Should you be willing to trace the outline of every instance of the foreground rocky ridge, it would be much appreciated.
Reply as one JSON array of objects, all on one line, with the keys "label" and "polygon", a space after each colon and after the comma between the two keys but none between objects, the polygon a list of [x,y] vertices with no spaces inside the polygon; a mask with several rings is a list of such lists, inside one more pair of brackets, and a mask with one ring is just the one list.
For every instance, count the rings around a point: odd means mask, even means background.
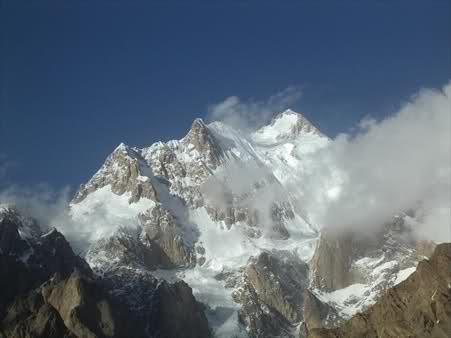
[{"label": "foreground rocky ridge", "polygon": [[365,337],[369,338],[384,337],[407,337],[416,338],[425,337],[444,338],[449,336],[451,329],[451,243],[445,243],[437,246],[431,257],[420,262],[415,272],[399,285],[387,290],[379,300],[365,312],[356,315],[335,329],[322,329],[314,328],[308,333],[308,338],[356,338]]},{"label": "foreground rocky ridge", "polygon": [[145,290],[139,294],[141,303],[148,304],[146,308],[135,308],[117,293],[117,286],[122,286],[119,273],[114,273],[115,288],[112,287],[113,279],[95,276],[85,261],[73,253],[72,249],[61,233],[54,229],[43,232],[37,222],[32,219],[21,216],[16,210],[9,208],[0,208],[0,273],[2,277],[0,281],[0,337],[40,337],[44,338],[77,337],[95,338],[100,337],[209,337],[210,333],[208,324],[201,305],[195,300],[188,285],[182,281],[172,285],[149,276],[141,279],[141,284],[133,285],[130,294]]}]

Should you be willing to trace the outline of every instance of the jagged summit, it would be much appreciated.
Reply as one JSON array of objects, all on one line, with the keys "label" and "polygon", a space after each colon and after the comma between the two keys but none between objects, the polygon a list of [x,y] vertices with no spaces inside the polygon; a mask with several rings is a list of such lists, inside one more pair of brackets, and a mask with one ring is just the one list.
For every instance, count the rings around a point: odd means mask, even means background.
[{"label": "jagged summit", "polygon": [[135,159],[141,160],[138,149],[134,147],[132,147],[123,142],[121,142],[114,150],[111,154],[110,157],[122,156],[126,156],[130,158]]},{"label": "jagged summit", "polygon": [[200,153],[208,153],[212,156],[212,160],[216,160],[220,153],[220,149],[215,138],[207,126],[201,118],[196,118],[193,122],[190,130],[186,136],[181,140],[182,143],[187,144],[192,144],[196,150]]},{"label": "jagged summit", "polygon": [[73,200],[74,203],[78,203],[87,197],[90,193],[110,185],[112,191],[117,194],[121,195],[126,192],[130,194],[130,202],[136,201],[143,197],[155,200],[158,198],[150,180],[153,176],[151,170],[147,165],[141,155],[135,150],[121,142],[118,147],[110,154],[103,165],[91,179],[90,181],[83,185],[81,185],[79,190]]},{"label": "jagged summit", "polygon": [[278,118],[279,116],[286,115],[303,115],[300,113],[296,112],[293,110],[288,108],[288,109],[285,110],[276,115],[275,118]]},{"label": "jagged summit", "polygon": [[115,151],[118,150],[128,150],[129,146],[128,147],[125,143],[121,142],[116,148]]}]

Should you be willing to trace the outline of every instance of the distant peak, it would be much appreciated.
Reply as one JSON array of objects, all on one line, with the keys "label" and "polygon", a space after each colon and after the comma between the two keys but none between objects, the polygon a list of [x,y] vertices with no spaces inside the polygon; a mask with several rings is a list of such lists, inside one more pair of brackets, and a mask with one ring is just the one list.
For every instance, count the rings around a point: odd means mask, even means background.
[{"label": "distant peak", "polygon": [[211,162],[217,164],[219,155],[221,150],[215,137],[211,131],[201,118],[196,118],[193,122],[190,130],[186,136],[180,141],[185,144],[190,144],[200,153],[206,154],[208,153],[211,158]]},{"label": "distant peak", "polygon": [[285,115],[301,115],[301,114],[290,109],[286,109],[286,110],[278,114],[278,116]]},{"label": "distant peak", "polygon": [[122,153],[127,154],[131,156],[136,156],[136,148],[130,146],[122,142],[114,149],[113,154],[121,152],[119,153]]},{"label": "distant peak", "polygon": [[134,159],[140,159],[140,156],[136,148],[130,146],[122,142],[114,149],[114,151],[110,154],[109,158],[112,159],[122,158],[124,157]]},{"label": "distant peak", "polygon": [[283,111],[274,116],[274,117],[272,120],[271,124],[275,122],[275,120],[281,119],[284,118],[288,118],[292,119],[293,122],[300,120],[299,119],[308,121],[305,116],[301,113],[295,111],[291,109],[287,109]]},{"label": "distant peak", "polygon": [[253,139],[259,142],[269,143],[273,143],[296,138],[297,137],[302,134],[316,134],[322,136],[321,132],[302,114],[286,108],[286,110],[276,115],[272,120],[270,124],[261,128],[254,133]]},{"label": "distant peak", "polygon": [[202,118],[195,118],[192,124],[192,127],[197,126],[205,127],[206,126]]},{"label": "distant peak", "polygon": [[186,142],[194,144],[205,141],[211,138],[213,136],[211,136],[207,126],[201,118],[196,118],[193,122],[190,130],[183,140]]},{"label": "distant peak", "polygon": [[114,152],[115,151],[127,151],[129,150],[129,146],[122,142],[115,148]]}]

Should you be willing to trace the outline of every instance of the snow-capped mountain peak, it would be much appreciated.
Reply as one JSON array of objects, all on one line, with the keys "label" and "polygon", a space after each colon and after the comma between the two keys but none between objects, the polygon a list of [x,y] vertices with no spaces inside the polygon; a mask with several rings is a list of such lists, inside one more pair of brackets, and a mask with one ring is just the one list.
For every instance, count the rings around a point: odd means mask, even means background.
[{"label": "snow-capped mountain peak", "polygon": [[259,129],[252,135],[253,140],[259,143],[266,144],[273,144],[289,140],[293,140],[303,134],[316,134],[320,136],[323,136],[321,132],[306,118],[300,113],[298,113],[290,109],[287,109],[274,117],[270,124]]},{"label": "snow-capped mountain peak", "polygon": [[[182,279],[192,286],[195,297],[207,305],[207,315],[217,337],[244,336],[293,336],[292,325],[297,325],[302,316],[300,306],[303,301],[297,290],[308,286],[307,264],[324,245],[315,247],[321,227],[315,223],[314,212],[300,204],[302,191],[292,188],[302,173],[308,173],[313,167],[311,154],[328,145],[330,140],[301,114],[288,109],[275,117],[270,124],[250,134],[219,121],[206,124],[202,119],[195,119],[189,131],[182,139],[156,143],[141,149],[121,143],[112,153],[91,180],[81,187],[71,206],[71,216],[75,222],[87,225],[92,233],[86,258],[91,267],[101,274],[117,269],[127,271],[126,283],[131,286],[136,275],[143,274],[172,281]],[[341,303],[335,306],[336,292],[348,286],[356,290],[355,280],[333,290],[322,289],[322,283],[311,295],[331,308],[342,319]],[[412,271],[414,251],[406,251],[399,254],[407,260],[405,265],[391,263],[394,259],[378,252],[370,257],[375,261],[383,256],[392,276],[397,277],[397,270]],[[329,271],[328,264],[336,256],[325,253],[315,266],[317,276],[322,277],[320,271]],[[264,289],[278,292],[265,298],[254,284],[261,271],[266,271],[263,275]],[[381,285],[376,275],[358,290],[374,290],[375,300]],[[269,309],[287,299],[297,300],[281,307],[278,314]],[[349,315],[368,303],[359,302],[353,307],[346,306]],[[272,328],[261,326],[261,320],[273,322],[276,317],[280,321]],[[293,277],[287,274],[294,267],[303,273]],[[364,255],[353,257],[356,269],[360,267],[358,259],[368,258]],[[225,307],[230,308],[230,315],[226,315],[218,309]],[[343,266],[343,275],[352,267]],[[300,283],[289,284],[294,277]],[[385,264],[379,269],[386,273]],[[292,307],[299,310],[285,312]]]}]

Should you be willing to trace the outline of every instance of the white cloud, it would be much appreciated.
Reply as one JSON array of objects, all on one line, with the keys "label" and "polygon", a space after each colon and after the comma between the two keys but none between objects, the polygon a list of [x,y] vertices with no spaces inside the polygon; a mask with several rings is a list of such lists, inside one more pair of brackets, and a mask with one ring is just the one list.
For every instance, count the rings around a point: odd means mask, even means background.
[{"label": "white cloud", "polygon": [[305,208],[310,211],[311,217],[324,226],[367,230],[388,220],[395,214],[413,208],[417,208],[417,215],[421,228],[417,230],[424,237],[441,241],[451,240],[449,211],[450,205],[450,142],[451,84],[447,84],[442,90],[422,89],[395,114],[379,122],[368,118],[360,124],[359,131],[355,136],[342,134],[332,141],[329,147],[313,155],[315,167],[312,171],[299,177],[305,187],[303,202]]},{"label": "white cloud", "polygon": [[43,184],[41,184],[30,188],[26,188],[19,186],[11,185],[1,191],[0,192],[0,204],[4,204],[14,206],[24,214],[36,218],[41,224],[46,225],[52,224],[56,219],[60,219],[65,213],[70,199],[70,188],[64,188],[59,191],[55,191],[48,186]]},{"label": "white cloud", "polygon": [[209,113],[207,119],[211,121],[222,121],[232,126],[245,130],[250,129],[254,129],[269,121],[273,115],[293,106],[300,98],[302,93],[299,87],[289,87],[263,100],[255,100],[251,99],[243,101],[238,96],[230,96],[223,101],[209,106],[208,109]]}]

